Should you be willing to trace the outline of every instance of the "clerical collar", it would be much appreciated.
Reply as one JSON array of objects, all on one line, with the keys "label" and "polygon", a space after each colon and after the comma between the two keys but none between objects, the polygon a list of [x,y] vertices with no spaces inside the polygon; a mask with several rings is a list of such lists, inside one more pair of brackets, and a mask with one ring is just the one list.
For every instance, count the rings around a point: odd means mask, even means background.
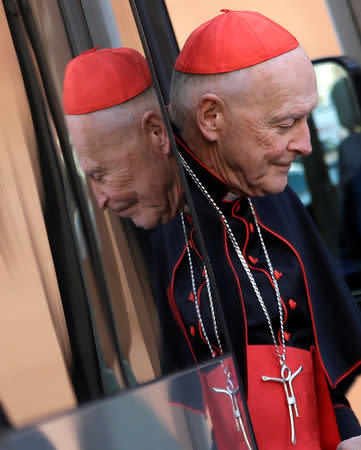
[{"label": "clerical collar", "polygon": [[206,187],[209,194],[213,197],[215,201],[232,202],[239,198],[240,196],[230,192],[228,187],[224,180],[213,172],[203,163],[197,158],[180,136],[180,135],[174,126],[174,135],[179,151],[195,173],[200,181]]}]

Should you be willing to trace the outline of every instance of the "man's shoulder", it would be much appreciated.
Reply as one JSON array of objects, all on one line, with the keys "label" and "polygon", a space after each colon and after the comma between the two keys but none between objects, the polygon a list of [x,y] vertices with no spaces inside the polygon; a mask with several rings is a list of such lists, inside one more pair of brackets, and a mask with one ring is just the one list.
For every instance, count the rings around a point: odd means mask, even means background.
[{"label": "man's shoulder", "polygon": [[156,254],[158,259],[166,259],[170,265],[171,264],[178,260],[184,250],[185,244],[185,239],[183,231],[181,215],[179,215],[170,221],[164,224],[159,225],[151,231],[150,237],[151,245]]},{"label": "man's shoulder", "polygon": [[285,217],[290,216],[294,218],[297,217],[309,217],[307,210],[297,195],[290,186],[286,186],[283,192],[277,194],[267,195],[263,197],[258,197],[253,199],[257,212],[262,216],[269,214],[274,217]]},{"label": "man's shoulder", "polygon": [[257,202],[269,202],[274,203],[285,202],[289,202],[294,205],[303,207],[303,205],[299,198],[292,188],[288,185],[287,185],[285,189],[280,193],[276,194],[270,194],[263,197],[257,197]]}]

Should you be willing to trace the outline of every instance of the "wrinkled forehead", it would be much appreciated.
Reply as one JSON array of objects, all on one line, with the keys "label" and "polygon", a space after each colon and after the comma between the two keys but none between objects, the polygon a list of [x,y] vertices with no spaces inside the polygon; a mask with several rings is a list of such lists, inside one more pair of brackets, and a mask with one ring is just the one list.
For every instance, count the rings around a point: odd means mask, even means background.
[{"label": "wrinkled forehead", "polygon": [[120,178],[127,174],[131,165],[139,158],[137,153],[117,139],[112,140],[107,138],[107,139],[91,142],[86,145],[76,147],[76,143],[74,147],[76,151],[80,166],[87,176],[92,177],[99,174],[105,174],[116,170]]},{"label": "wrinkled forehead", "polygon": [[281,106],[283,101],[304,103],[306,109],[313,109],[317,103],[317,86],[315,73],[312,64],[305,53],[300,47],[290,52],[281,56],[252,67],[242,70],[246,71],[247,87],[241,94],[240,100],[246,105],[253,108],[257,108],[257,105],[267,105]]},{"label": "wrinkled forehead", "polygon": [[267,87],[278,83],[296,82],[302,83],[305,77],[310,85],[314,84],[316,88],[316,79],[313,66],[310,60],[302,48],[299,45],[297,48],[289,52],[251,67],[243,69],[250,83],[258,87],[263,85]]},{"label": "wrinkled forehead", "polygon": [[125,147],[125,144],[135,132],[135,124],[123,123],[123,115],[116,109],[109,108],[81,115],[66,115],[66,121],[73,146],[79,155],[88,155],[93,156],[98,152],[111,147]]}]

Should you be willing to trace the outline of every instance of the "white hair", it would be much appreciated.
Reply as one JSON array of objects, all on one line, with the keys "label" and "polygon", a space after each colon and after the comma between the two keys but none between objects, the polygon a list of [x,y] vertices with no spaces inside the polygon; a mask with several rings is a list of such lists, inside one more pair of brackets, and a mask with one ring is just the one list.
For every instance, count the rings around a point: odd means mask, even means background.
[{"label": "white hair", "polygon": [[[114,130],[123,127],[140,126],[142,118],[145,112],[149,111],[153,111],[162,118],[161,112],[154,86],[152,85],[135,97],[120,104],[103,109],[88,113],[89,115],[93,115],[95,120],[99,126],[107,127],[110,130]],[[67,115],[66,117],[68,121],[76,121],[81,118],[82,115]]]},{"label": "white hair", "polygon": [[225,101],[230,100],[235,94],[239,94],[245,87],[247,83],[246,71],[243,69],[226,73],[216,74],[191,74],[180,72],[176,70],[173,71],[170,90],[169,116],[181,133],[185,128],[196,127],[196,115],[199,102],[202,95],[210,93],[219,96]]},{"label": "white hair", "polygon": [[117,121],[116,125],[124,127],[138,124],[140,125],[144,113],[148,111],[153,111],[161,116],[161,112],[156,93],[154,88],[151,86],[144,91],[133,98],[113,107],[107,108],[104,112],[106,117],[104,118],[113,121]]}]

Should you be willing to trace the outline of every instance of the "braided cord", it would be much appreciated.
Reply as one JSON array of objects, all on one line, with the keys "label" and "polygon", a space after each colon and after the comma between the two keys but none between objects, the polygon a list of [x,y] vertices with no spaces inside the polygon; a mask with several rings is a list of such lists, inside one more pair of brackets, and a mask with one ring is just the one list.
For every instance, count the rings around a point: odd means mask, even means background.
[{"label": "braided cord", "polygon": [[[284,333],[283,314],[283,310],[279,288],[277,281],[274,274],[274,270],[264,242],[251,199],[248,197],[248,201],[256,227],[257,231],[270,273],[273,284],[276,294],[278,310],[280,322],[282,353],[280,353],[272,325],[271,319],[266,306],[257,285],[252,273],[246,261],[230,226],[223,213],[200,181],[194,173],[181,154],[179,156],[183,166],[197,186],[212,206],[217,212],[221,218],[226,228],[227,235],[231,242],[242,265],[248,277],[260,305],[266,318],[273,342],[276,354],[282,367],[286,362],[286,350]],[[213,303],[210,296],[210,304]],[[201,321],[202,331],[204,327]]]}]

